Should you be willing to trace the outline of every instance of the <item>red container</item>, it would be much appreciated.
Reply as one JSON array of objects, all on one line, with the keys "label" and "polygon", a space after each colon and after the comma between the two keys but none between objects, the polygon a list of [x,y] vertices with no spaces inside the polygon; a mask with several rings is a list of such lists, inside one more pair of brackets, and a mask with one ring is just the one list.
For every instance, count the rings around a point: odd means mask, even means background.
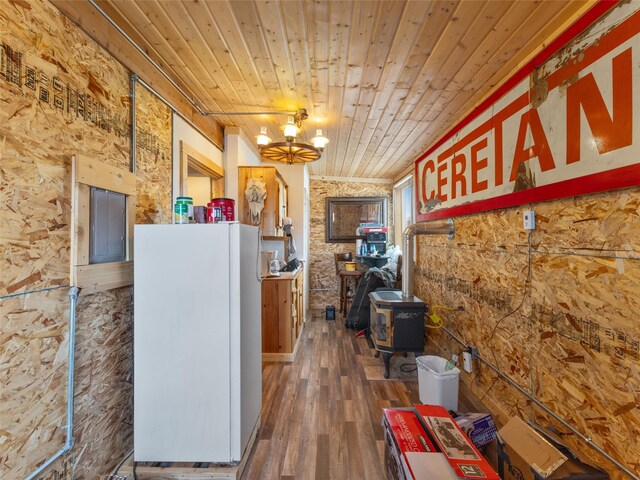
[{"label": "red container", "polygon": [[226,198],[214,198],[206,205],[216,208],[220,208],[221,212],[221,217],[220,221],[234,221],[234,200]]}]

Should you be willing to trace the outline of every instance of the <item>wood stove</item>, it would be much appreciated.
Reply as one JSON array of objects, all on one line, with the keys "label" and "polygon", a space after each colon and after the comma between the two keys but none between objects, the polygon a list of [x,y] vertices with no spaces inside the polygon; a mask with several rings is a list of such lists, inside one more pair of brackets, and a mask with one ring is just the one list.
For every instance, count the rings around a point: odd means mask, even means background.
[{"label": "wood stove", "polygon": [[384,378],[389,378],[390,359],[394,352],[414,352],[416,357],[422,355],[424,348],[424,318],[426,310],[426,304],[418,298],[414,296],[403,298],[401,291],[375,291],[368,294],[371,301],[370,312],[370,337],[376,350],[376,358],[382,352],[384,363]]}]

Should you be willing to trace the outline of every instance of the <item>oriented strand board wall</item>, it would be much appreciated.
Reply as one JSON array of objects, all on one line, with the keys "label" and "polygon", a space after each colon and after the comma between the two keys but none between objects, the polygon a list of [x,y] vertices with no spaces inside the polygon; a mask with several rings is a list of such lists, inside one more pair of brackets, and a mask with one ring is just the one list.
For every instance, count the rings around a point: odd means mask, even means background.
[{"label": "oriented strand board wall", "polygon": [[110,473],[113,467],[132,447],[133,402],[132,321],[132,288],[126,287],[79,298],[78,306],[76,340],[77,344],[74,419],[74,441],[75,479],[92,480],[96,475]]},{"label": "oriented strand board wall", "polygon": [[172,223],[172,179],[171,174],[172,168],[171,151],[172,133],[170,109],[156,98],[143,86],[136,84],[136,158],[137,196],[136,223],[141,224],[164,223]]},{"label": "oriented strand board wall", "polygon": [[[0,282],[0,409],[0,478],[23,478],[64,445],[66,417],[66,387],[69,303],[68,297],[70,252],[71,186],[71,157],[76,151],[119,167],[130,168],[129,73],[46,1],[0,1],[0,244],[3,254]],[[132,447],[132,396],[131,287],[80,298],[77,310],[77,328],[74,436],[74,452],[52,466],[42,478],[70,478],[70,463],[75,460],[75,479],[89,479],[109,472]],[[138,192],[137,223],[171,221],[171,137],[170,112],[160,102],[141,92],[138,99]]]},{"label": "oriented strand board wall", "polygon": [[393,221],[392,184],[374,183],[344,182],[332,180],[311,180],[310,182],[310,235],[309,270],[310,297],[309,304],[311,309],[324,309],[326,305],[334,305],[338,310],[339,306],[339,281],[335,273],[335,266],[334,253],[355,252],[355,242],[349,243],[325,243],[325,197],[367,197],[384,196],[388,198],[387,210],[389,218],[389,231],[392,232]]},{"label": "oriented strand board wall", "polygon": [[[640,476],[640,324],[637,317],[640,306],[640,187],[618,191],[555,201],[453,219],[456,229],[455,238],[421,237],[416,277],[416,294],[430,304],[465,308],[461,312],[441,311],[446,327],[468,343],[478,346],[480,355],[497,366],[519,385],[635,473]],[[472,374],[461,373],[461,379],[497,416],[500,424],[515,415],[557,427],[563,437],[581,456],[606,468],[614,478],[628,478],[567,429],[549,420],[522,394],[484,366]],[[441,330],[429,329],[427,348],[448,358],[462,347]],[[529,247],[527,234],[522,228],[522,211],[531,208],[536,212],[537,224]]]},{"label": "oriented strand board wall", "polygon": [[[0,444],[2,448],[0,459],[0,477],[10,479],[24,478],[40,462],[61,448],[65,440],[66,411],[68,315],[67,288],[60,288],[55,290],[0,299]],[[64,471],[63,462],[57,462],[52,470]]]}]

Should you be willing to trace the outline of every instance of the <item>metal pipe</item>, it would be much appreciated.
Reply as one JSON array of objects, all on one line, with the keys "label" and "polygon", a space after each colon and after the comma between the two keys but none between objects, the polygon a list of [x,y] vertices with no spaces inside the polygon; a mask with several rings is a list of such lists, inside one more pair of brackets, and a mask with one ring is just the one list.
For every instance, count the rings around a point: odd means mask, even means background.
[{"label": "metal pipe", "polygon": [[76,307],[79,290],[79,287],[71,287],[69,291],[70,304],[69,323],[68,367],[67,405],[67,413],[66,438],[64,446],[28,476],[25,480],[32,480],[39,475],[54,462],[60,457],[71,450],[73,446],[73,410],[74,404],[73,400],[74,390],[75,347]]},{"label": "metal pipe", "polygon": [[[635,480],[640,480],[640,478],[611,456],[604,450],[593,442],[591,438],[584,435],[553,411],[538,400],[530,393],[525,390],[508,376],[488,361],[478,354],[477,358],[502,378],[504,379],[538,407],[544,411],[590,446],[631,478]],[[441,327],[448,335],[466,348],[470,347],[453,333],[444,327]]]},{"label": "metal pipe", "polygon": [[413,295],[413,237],[416,235],[448,235],[449,239],[452,239],[455,233],[455,229],[452,220],[446,222],[422,223],[416,223],[406,227],[403,233],[403,264],[402,285],[402,294],[403,298],[411,298]]},{"label": "metal pipe", "polygon": [[204,110],[166,73],[164,71],[158,63],[154,60],[139,46],[135,42],[114,20],[110,18],[108,14],[98,6],[94,0],[87,0],[97,12],[115,29],[151,64],[201,115],[205,114]]},{"label": "metal pipe", "polygon": [[130,79],[130,94],[131,102],[130,100],[131,116],[131,172],[134,173],[136,172],[136,149],[137,145],[136,124],[136,93],[135,95],[136,82],[138,78],[136,74],[131,74]]},{"label": "metal pipe", "polygon": [[237,112],[225,112],[207,111],[202,113],[202,115],[207,116],[231,116],[254,115],[272,114],[275,115],[293,115],[297,112],[293,111],[259,111]]},{"label": "metal pipe", "polygon": [[183,114],[179,110],[152,87],[142,79],[136,76],[136,82],[140,83],[143,86],[163,103],[175,114],[178,116],[195,130],[199,133],[211,143],[214,145],[218,145],[211,138],[189,119]]},{"label": "metal pipe", "polygon": [[94,0],[88,0],[89,4],[119,33],[132,45],[137,52],[141,55],[169,82],[196,110],[199,114],[204,116],[241,115],[281,114],[293,115],[297,112],[287,111],[243,112],[225,112],[207,111],[199,105],[205,103],[196,97],[197,102],[174,80],[169,76],[155,60],[151,57],[99,6],[98,6]]}]

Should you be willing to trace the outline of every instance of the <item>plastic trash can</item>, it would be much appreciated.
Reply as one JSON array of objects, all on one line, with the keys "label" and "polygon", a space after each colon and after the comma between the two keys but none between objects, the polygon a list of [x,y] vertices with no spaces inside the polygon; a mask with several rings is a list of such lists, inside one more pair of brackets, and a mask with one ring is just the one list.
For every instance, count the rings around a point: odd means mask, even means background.
[{"label": "plastic trash can", "polygon": [[438,405],[442,406],[449,410],[457,411],[458,405],[458,398],[459,378],[460,370],[452,363],[447,359],[436,356],[420,356],[416,358],[418,370],[419,392],[420,401],[425,404]]}]

